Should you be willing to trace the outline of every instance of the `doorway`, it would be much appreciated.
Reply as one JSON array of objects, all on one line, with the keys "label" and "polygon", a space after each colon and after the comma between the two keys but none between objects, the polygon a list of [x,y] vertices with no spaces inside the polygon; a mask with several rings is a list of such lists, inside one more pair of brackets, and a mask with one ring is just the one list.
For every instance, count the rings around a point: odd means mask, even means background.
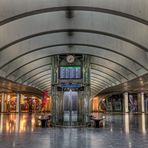
[{"label": "doorway", "polygon": [[68,123],[66,124],[71,125],[76,122],[77,122],[77,112],[78,114],[77,106],[78,96],[78,92],[70,90],[71,91],[65,91],[64,94],[64,123]]}]

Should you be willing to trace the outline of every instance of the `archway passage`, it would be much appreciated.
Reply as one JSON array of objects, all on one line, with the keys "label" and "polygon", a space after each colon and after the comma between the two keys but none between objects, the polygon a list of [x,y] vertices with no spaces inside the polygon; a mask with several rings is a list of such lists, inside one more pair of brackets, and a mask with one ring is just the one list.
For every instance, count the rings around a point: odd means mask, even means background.
[{"label": "archway passage", "polygon": [[[0,23],[0,74],[2,83],[0,86],[1,92],[22,92],[34,93],[42,97],[43,90],[48,90],[51,96],[52,85],[52,56],[64,54],[69,55],[90,55],[90,85],[91,93],[90,98],[92,98],[98,94],[105,94],[118,92],[113,88],[120,88],[120,92],[131,90],[138,91],[138,89],[147,90],[147,79],[146,79],[148,68],[147,52],[148,50],[147,40],[148,36],[147,1],[143,0],[140,4],[138,0],[131,2],[128,1],[120,2],[118,0],[104,1],[91,0],[88,4],[87,0],[73,1],[58,0],[32,1],[27,0],[22,2],[15,0],[11,6],[11,0],[7,0],[4,2],[0,2],[0,8],[1,12]],[[16,84],[21,87],[15,87]],[[143,84],[140,82],[144,79]]]}]

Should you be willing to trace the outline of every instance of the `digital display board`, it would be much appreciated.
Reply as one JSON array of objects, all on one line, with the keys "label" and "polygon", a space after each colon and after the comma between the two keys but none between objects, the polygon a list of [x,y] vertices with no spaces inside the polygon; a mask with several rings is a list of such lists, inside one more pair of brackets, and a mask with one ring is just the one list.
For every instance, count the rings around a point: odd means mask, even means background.
[{"label": "digital display board", "polygon": [[71,65],[73,66],[60,66],[59,71],[59,78],[62,79],[81,79],[82,75],[82,71],[81,66],[75,66]]}]

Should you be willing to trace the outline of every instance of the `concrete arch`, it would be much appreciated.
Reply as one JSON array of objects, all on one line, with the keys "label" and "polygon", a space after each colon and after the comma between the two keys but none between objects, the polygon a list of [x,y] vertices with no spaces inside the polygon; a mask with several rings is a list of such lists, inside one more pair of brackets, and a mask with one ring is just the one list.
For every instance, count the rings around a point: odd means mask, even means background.
[{"label": "concrete arch", "polygon": [[[126,70],[130,71],[133,75],[137,76],[135,72],[134,72],[129,68],[128,68],[123,65],[121,65],[121,64],[116,62],[116,61],[109,59],[105,57],[102,57],[102,58],[112,62],[121,66]],[[82,46],[87,47],[98,48],[99,50],[99,46],[92,45],[82,44],[78,44],[74,43],[76,44],[71,44],[69,45],[76,46],[81,46],[84,47]],[[22,55],[14,59],[13,60],[13,61],[11,61],[8,63],[2,66],[3,67],[11,63],[15,60],[22,57],[26,55],[26,56],[31,52],[27,53],[24,55]],[[70,44],[57,44],[59,45],[54,45],[47,47],[49,48],[61,46],[67,46]],[[129,58],[130,61],[131,60],[137,64],[139,64],[141,66],[139,63]],[[102,47],[102,49],[100,46],[100,49],[105,50],[107,50]],[[38,51],[38,48],[37,50],[33,50],[32,52]],[[100,57],[98,56],[92,55],[95,57]],[[39,49],[41,50],[45,49],[43,48]],[[129,57],[127,57],[121,54],[123,56],[127,58]],[[112,50],[109,50],[109,48],[108,51],[111,51],[112,53]]]},{"label": "concrete arch", "polygon": [[13,16],[14,17],[10,17],[0,21],[0,26],[4,25],[5,24],[16,20],[21,19],[25,17],[32,16],[30,15],[35,15],[43,13],[51,12],[60,11],[66,11],[68,9],[74,11],[90,11],[99,12],[115,15],[122,17],[124,17],[138,22],[143,24],[148,25],[148,21],[139,17],[126,13],[121,12],[119,11],[108,9],[96,7],[80,6],[65,6],[61,7],[55,7],[40,9],[32,11],[27,12]]},{"label": "concrete arch", "polygon": [[[104,86],[108,87],[117,85],[142,76],[148,72],[148,45],[147,41],[148,35],[148,12],[147,8],[148,4],[145,0],[139,4],[139,0],[135,0],[131,2],[128,0],[124,0],[124,2],[117,0],[110,0],[110,2],[99,0],[93,0],[88,3],[86,0],[80,0],[70,1],[62,0],[58,2],[54,0],[44,0],[43,4],[38,0],[19,2],[19,0],[14,0],[11,7],[11,0],[5,0],[4,2],[0,2],[0,15],[1,13],[0,22],[0,75],[6,78],[37,87],[40,84],[42,88],[50,86],[44,86],[45,78],[48,70],[50,70],[50,65],[48,69],[44,68],[53,61],[49,58],[53,55],[60,54],[88,54],[91,58],[91,72],[92,84],[91,88],[95,90],[97,84],[104,88],[97,89],[99,91],[105,88]],[[67,12],[72,13],[72,16],[68,17]],[[25,5],[18,7],[18,2]],[[50,84],[50,80],[46,83]],[[98,80],[95,79],[99,76]]]},{"label": "concrete arch", "polygon": [[[49,72],[49,68],[48,70],[41,71],[38,73],[37,73],[34,75],[30,77],[23,81],[23,83],[27,82],[28,80],[31,80],[31,82],[30,82],[28,82],[28,85],[30,85],[30,83],[32,83],[32,81],[33,80],[30,79],[34,78],[34,77],[47,72],[48,73]],[[119,80],[106,73],[102,71],[98,70],[96,70],[103,74],[110,76],[110,77],[116,79],[114,80]],[[48,75],[49,74],[47,74],[47,75]],[[37,79],[38,79],[38,78],[37,77]]]},{"label": "concrete arch", "polygon": [[[11,73],[8,73],[7,77],[13,73],[16,71],[12,71]],[[128,70],[134,74],[134,71],[133,73],[130,69]],[[95,56],[97,55],[92,55]],[[86,54],[88,54],[87,52]],[[106,59],[105,57],[104,59]],[[109,59],[108,61],[110,61]],[[125,67],[124,65],[123,67]],[[128,69],[127,67],[126,69]],[[62,45],[61,44],[61,46],[62,46]],[[82,46],[83,46],[83,45],[82,44]],[[58,46],[57,45],[57,47],[58,47]],[[102,58],[103,58],[103,57],[102,56]],[[19,63],[19,62],[18,61],[18,63]],[[116,62],[116,64],[117,64],[117,63]],[[121,65],[120,64],[120,66],[121,66]],[[22,65],[22,67],[23,67],[23,66]],[[17,70],[17,69],[16,68],[16,70]]]},{"label": "concrete arch", "polygon": [[[146,25],[141,24],[130,20],[128,19],[124,19],[121,17],[108,14],[103,14],[98,12],[96,14],[96,12],[91,12],[91,15],[89,11],[77,11],[73,21],[75,21],[79,22],[79,26],[81,27],[74,26],[76,27],[70,26],[69,29],[78,29],[91,30],[88,25],[90,25],[90,21],[93,21],[94,23],[93,26],[94,30],[92,31],[100,31],[100,33],[113,36],[113,37],[122,39],[130,42],[134,44],[135,43],[138,47],[138,45],[142,47],[146,47],[145,49],[147,49],[147,44],[145,45],[144,38],[139,37],[138,30],[138,28],[142,31],[139,31],[144,33],[144,35],[147,29]],[[8,33],[9,31],[9,35],[7,38],[7,42],[5,44],[4,40],[1,44],[2,49],[9,45],[11,46],[15,42],[26,37],[30,35],[37,34],[40,26],[37,26],[42,22],[42,26],[47,26],[45,27],[40,28],[41,31],[39,32],[45,32],[45,30],[65,29],[68,29],[66,28],[67,24],[67,20],[65,17],[65,11],[61,11],[63,12],[59,12],[45,13],[43,14],[26,17],[24,19],[18,20],[17,21],[6,24],[3,26],[2,27],[3,30],[7,37],[7,31]],[[100,26],[99,26],[98,22],[102,23],[104,19],[103,15],[104,17],[110,20],[114,20],[115,21],[110,21],[110,24],[107,23],[103,23],[106,24],[102,27],[104,28],[100,28],[103,24]],[[49,28],[45,28],[49,26],[43,23],[52,24],[50,23],[52,22],[48,20],[51,19],[53,23],[53,21],[55,21],[54,24],[56,24],[57,26],[55,26],[55,25]],[[91,18],[90,19],[89,24],[88,23],[86,28],[85,18],[85,15],[86,15]],[[120,24],[121,22],[121,26],[119,29],[119,27],[115,29],[114,27],[116,25],[111,23],[114,23],[116,20],[117,18],[117,22]],[[126,30],[127,29],[125,25],[122,24],[128,24],[128,25],[130,28],[130,35],[129,33],[123,31]],[[23,33],[23,30],[19,30],[19,26],[15,31],[16,26],[20,24],[22,28],[23,25],[25,31]],[[31,21],[32,24],[31,25],[34,25],[34,28],[30,28],[29,24],[26,24]],[[50,22],[46,22],[45,20],[42,21],[43,17],[42,16],[49,18],[49,19],[45,19]],[[137,35],[134,39],[133,37],[133,33],[136,32],[137,32]],[[93,18],[94,17],[91,17],[92,13],[94,14],[95,20],[94,22]],[[108,26],[108,30],[106,33],[107,28],[105,28],[107,24],[110,26]],[[10,33],[11,31],[13,35],[13,38],[11,38]],[[40,21],[38,23],[36,22],[39,18]],[[19,38],[17,34],[21,34]],[[13,27],[14,33],[11,30]],[[7,30],[5,33],[5,28],[7,28]],[[63,17],[63,19],[62,20],[59,18]],[[53,20],[53,18],[56,18],[56,17],[58,18]],[[58,19],[61,23],[59,24]],[[145,28],[145,31],[143,29],[141,28]],[[30,29],[31,31],[32,29],[32,34],[31,33]],[[101,19],[101,21],[98,20]],[[58,24],[60,25],[58,26],[57,23]],[[110,28],[111,31],[109,31]],[[122,31],[121,31],[122,29],[124,30]],[[132,37],[129,36],[132,35]],[[99,13],[99,15],[97,14],[98,13]],[[76,20],[78,19],[79,21]],[[118,30],[119,32],[116,31]]]}]

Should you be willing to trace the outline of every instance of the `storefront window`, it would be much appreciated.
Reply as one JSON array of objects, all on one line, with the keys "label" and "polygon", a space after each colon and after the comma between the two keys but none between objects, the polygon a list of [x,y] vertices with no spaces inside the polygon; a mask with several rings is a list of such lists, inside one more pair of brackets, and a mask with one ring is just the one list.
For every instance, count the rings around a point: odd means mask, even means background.
[{"label": "storefront window", "polygon": [[122,112],[123,108],[122,97],[121,95],[114,95],[106,99],[106,103],[107,111],[120,112]]},{"label": "storefront window", "polygon": [[9,101],[8,99],[8,111],[12,112],[16,112],[16,96],[12,96],[11,96]]},{"label": "storefront window", "polygon": [[42,102],[40,101],[42,100],[36,97],[22,97],[21,100],[21,112],[40,112],[41,110],[41,106],[42,108],[41,104]]}]

